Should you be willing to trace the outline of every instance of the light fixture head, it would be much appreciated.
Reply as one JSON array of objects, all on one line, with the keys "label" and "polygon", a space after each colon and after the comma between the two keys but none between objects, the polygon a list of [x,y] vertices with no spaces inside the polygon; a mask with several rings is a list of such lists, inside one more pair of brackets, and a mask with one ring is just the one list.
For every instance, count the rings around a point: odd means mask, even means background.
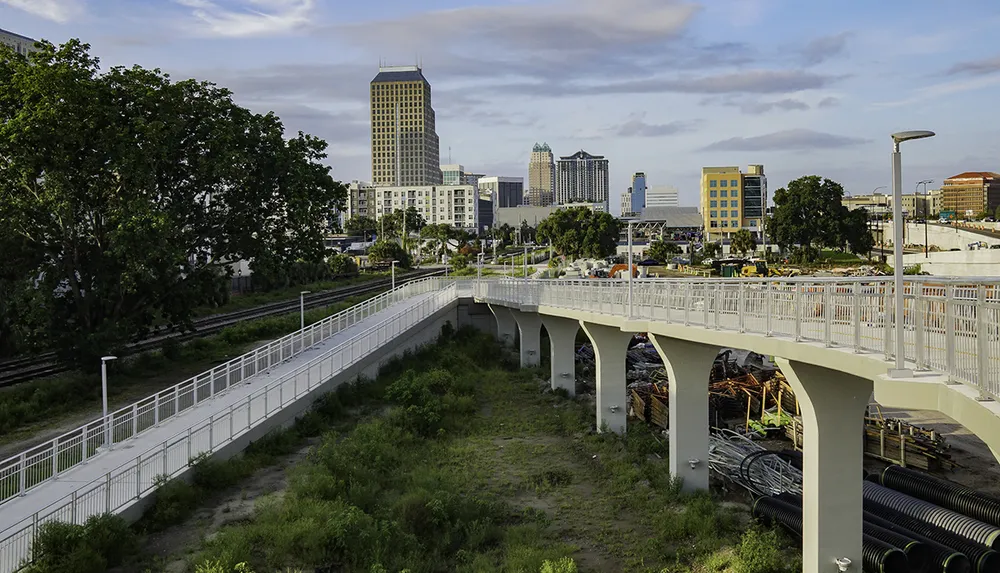
[{"label": "light fixture head", "polygon": [[924,130],[915,130],[909,131],[898,132],[891,135],[894,142],[898,144],[902,142],[911,140],[931,137],[935,136],[935,132]]},{"label": "light fixture head", "polygon": [[102,362],[112,361],[117,359],[117,356],[109,355],[110,356],[105,356],[101,358]]}]

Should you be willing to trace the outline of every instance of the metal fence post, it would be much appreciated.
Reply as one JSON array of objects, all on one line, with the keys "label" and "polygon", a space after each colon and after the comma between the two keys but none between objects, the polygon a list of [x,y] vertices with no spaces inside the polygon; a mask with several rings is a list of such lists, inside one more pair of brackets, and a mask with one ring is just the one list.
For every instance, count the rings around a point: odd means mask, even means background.
[{"label": "metal fence post", "polygon": [[52,441],[52,479],[55,480],[58,476],[59,471],[58,468],[58,458],[59,454],[58,445],[58,437]]},{"label": "metal fence post", "polygon": [[[884,284],[883,303],[884,351],[886,360],[892,360],[893,356],[893,349],[892,340],[894,329],[895,320],[898,320],[895,316],[894,305],[892,299],[892,291],[887,283]],[[890,321],[890,312],[893,314]]]},{"label": "metal fence post", "polygon": [[927,365],[925,354],[925,324],[926,320],[925,309],[926,300],[924,298],[923,285],[918,283],[913,283],[912,287],[913,293],[913,309],[915,361],[917,368],[921,370],[926,369]]},{"label": "metal fence post", "polygon": [[744,299],[746,294],[745,283],[741,281],[738,284],[738,302],[737,306],[738,318],[738,331],[741,333],[745,333],[745,328],[744,315],[746,307],[745,301]]},{"label": "metal fence post", "polygon": [[825,347],[832,347],[832,325],[835,315],[833,308],[833,298],[830,293],[830,283],[825,283],[822,287],[823,312],[824,324],[824,343]]},{"label": "metal fence post", "polygon": [[209,423],[209,440],[210,446],[209,451],[210,453],[214,451],[214,414],[210,416]]},{"label": "metal fence post", "polygon": [[252,423],[252,413],[251,415],[252,407],[252,395],[247,397],[247,430],[251,429]]},{"label": "metal fence post", "polygon": [[771,281],[767,281],[765,291],[765,310],[766,314],[765,321],[766,322],[765,329],[765,336],[770,338],[773,334],[772,316],[773,314],[773,284]]},{"label": "metal fence post", "polygon": [[950,284],[946,284],[945,289],[945,345],[946,349],[945,364],[949,382],[954,382],[954,373],[956,372],[955,351],[955,326],[954,303],[954,287]]},{"label": "metal fence post", "polygon": [[70,524],[77,524],[77,498],[78,494],[76,489],[71,494],[71,513]]},{"label": "metal fence post", "polygon": [[84,425],[81,430],[81,463],[85,463],[88,457],[88,452],[87,425]]},{"label": "metal fence post", "polygon": [[158,392],[154,398],[154,426],[157,427],[159,426],[160,410],[160,396]]},{"label": "metal fence post", "polygon": [[169,476],[168,465],[168,444],[166,440],[163,443],[163,450],[162,454],[163,458],[163,476]]},{"label": "metal fence post", "polygon": [[979,285],[977,291],[976,313],[977,353],[977,387],[979,388],[981,396],[985,396],[988,389],[989,363],[989,325],[987,324],[986,299],[986,289],[985,285]]},{"label": "metal fence post", "polygon": [[132,412],[132,433],[131,438],[134,439],[138,432],[138,403],[133,403]]},{"label": "metal fence post", "polygon": [[111,473],[107,472],[105,479],[106,501],[106,506],[105,513],[111,513],[111,497],[112,493],[111,484]]},{"label": "metal fence post", "polygon": [[136,499],[139,499],[141,496],[141,455],[136,457]]},{"label": "metal fence post", "polygon": [[192,453],[193,455],[193,429],[189,427],[188,429],[187,444],[187,451],[188,465],[190,465],[193,458]]},{"label": "metal fence post", "polygon": [[20,496],[24,496],[26,492],[27,477],[26,474],[27,473],[26,462],[27,459],[26,452],[22,452],[20,456],[19,469],[19,490]]},{"label": "metal fence post", "polygon": [[229,412],[230,440],[232,439],[234,432],[234,407],[232,404],[229,409]]},{"label": "metal fence post", "polygon": [[794,290],[793,293],[793,300],[795,312],[795,325],[794,338],[796,342],[801,341],[802,305],[802,289],[798,283],[793,283]]},{"label": "metal fence post", "polygon": [[852,301],[853,327],[853,344],[855,353],[861,353],[861,301],[860,282],[854,281],[852,289]]}]

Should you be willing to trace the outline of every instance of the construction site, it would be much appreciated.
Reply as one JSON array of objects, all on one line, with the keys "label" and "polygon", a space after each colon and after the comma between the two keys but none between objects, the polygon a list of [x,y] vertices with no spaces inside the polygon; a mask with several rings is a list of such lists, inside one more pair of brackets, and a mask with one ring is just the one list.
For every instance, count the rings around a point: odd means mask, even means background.
[{"label": "construction site", "polygon": [[[890,411],[871,401],[856,439],[864,440],[865,468],[863,479],[864,518],[862,571],[885,573],[1000,573],[1000,472],[990,450],[971,433],[943,416],[922,412]],[[780,527],[794,537],[802,534],[802,487],[803,425],[799,403],[789,382],[769,357],[742,350],[722,349],[709,374],[710,465],[712,488],[726,497],[750,507],[752,515],[762,523]],[[668,437],[668,376],[658,352],[643,335],[635,335],[625,358],[630,424],[644,424],[664,438]],[[589,342],[577,346],[578,394],[593,391],[594,352]]]}]

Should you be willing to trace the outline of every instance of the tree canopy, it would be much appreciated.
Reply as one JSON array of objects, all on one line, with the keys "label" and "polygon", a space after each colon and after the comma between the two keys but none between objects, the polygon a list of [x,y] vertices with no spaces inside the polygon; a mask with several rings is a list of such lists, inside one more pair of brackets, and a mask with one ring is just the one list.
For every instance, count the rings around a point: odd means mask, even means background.
[{"label": "tree canopy", "polygon": [[739,229],[733,236],[731,240],[731,250],[737,253],[744,254],[752,253],[756,250],[757,244],[755,239],[748,229]]},{"label": "tree canopy", "polygon": [[669,241],[659,240],[653,240],[650,244],[646,252],[646,256],[660,263],[669,263],[673,258],[681,253],[682,249],[675,243]]},{"label": "tree canopy", "polygon": [[[229,90],[195,80],[174,81],[158,70],[116,67],[102,73],[87,44],[72,40],[58,47],[43,41],[36,52],[24,57],[4,47],[0,55],[0,208],[1,293],[13,292],[15,304],[0,305],[0,326],[30,318],[46,329],[48,344],[79,358],[90,359],[146,334],[157,316],[179,327],[189,326],[192,308],[228,293],[229,262],[248,259],[255,273],[301,261],[322,263],[325,256],[322,238],[332,212],[345,206],[346,188],[332,178],[324,163],[326,142],[301,132],[289,139],[275,114],[258,115],[233,103]],[[31,317],[12,317],[25,297],[39,299]]]},{"label": "tree canopy", "polygon": [[777,189],[774,196],[775,207],[773,216],[768,223],[768,232],[773,241],[784,249],[797,245],[815,248],[810,253],[819,248],[846,248],[857,254],[869,252],[874,242],[868,229],[867,216],[863,210],[851,211],[842,205],[843,187],[833,180],[813,175],[802,177],[790,182],[786,188]]},{"label": "tree canopy", "polygon": [[536,236],[538,241],[551,241],[552,246],[559,254],[572,258],[586,257],[603,258],[611,255],[616,252],[620,231],[620,222],[608,213],[597,213],[585,207],[574,207],[557,210],[538,224]]},{"label": "tree canopy", "polygon": [[373,218],[366,216],[356,215],[345,221],[345,232],[350,235],[355,235],[366,236],[373,232],[377,232],[379,228],[377,223]]}]

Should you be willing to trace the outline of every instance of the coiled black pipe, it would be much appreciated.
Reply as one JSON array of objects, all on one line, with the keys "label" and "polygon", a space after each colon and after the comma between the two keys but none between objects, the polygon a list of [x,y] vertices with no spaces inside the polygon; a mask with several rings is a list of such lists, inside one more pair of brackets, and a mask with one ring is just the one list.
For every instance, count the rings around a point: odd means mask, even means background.
[{"label": "coiled black pipe", "polygon": [[982,545],[967,539],[952,532],[895,510],[885,505],[866,499],[864,503],[864,509],[882,518],[908,530],[939,542],[967,556],[973,567],[973,571],[977,573],[1000,573],[1000,554]]},{"label": "coiled black pipe", "polygon": [[[971,573],[973,569],[971,562],[966,555],[932,539],[918,534],[882,518],[866,510],[864,514],[865,533],[870,533],[867,526],[872,525],[900,536],[921,543],[929,550],[930,558],[928,565],[928,571],[944,573]],[[774,497],[784,502],[801,508],[801,496],[789,493],[783,493]],[[911,568],[915,567],[912,562]]]},{"label": "coiled black pipe", "polygon": [[864,522],[914,539],[922,543],[931,549],[932,554],[931,571],[946,573],[971,573],[973,569],[971,562],[966,555],[932,539],[911,531],[897,524],[888,521],[868,511],[864,511]]},{"label": "coiled black pipe", "polygon": [[[867,573],[910,573],[911,569],[907,555],[898,548],[873,536],[862,535],[862,544],[863,571]],[[780,525],[792,532],[801,536],[802,532],[802,522],[801,507],[780,500],[774,497],[761,497],[754,501],[752,508],[752,516],[770,525]]]},{"label": "coiled black pipe", "polygon": [[889,466],[880,475],[879,483],[892,489],[957,512],[994,526],[1000,527],[1000,500],[958,484],[918,471],[897,466]]},{"label": "coiled black pipe", "polygon": [[862,526],[864,534],[887,543],[903,551],[908,560],[911,573],[928,573],[933,561],[932,549],[925,544],[910,537],[865,521]]},{"label": "coiled black pipe", "polygon": [[899,549],[890,544],[868,535],[863,535],[862,551],[863,563],[862,569],[864,573],[910,573],[910,566],[906,555]]},{"label": "coiled black pipe", "polygon": [[910,496],[869,481],[863,481],[864,498],[881,504],[903,514],[937,526],[964,538],[993,549],[1000,549],[1000,528],[956,512]]}]

